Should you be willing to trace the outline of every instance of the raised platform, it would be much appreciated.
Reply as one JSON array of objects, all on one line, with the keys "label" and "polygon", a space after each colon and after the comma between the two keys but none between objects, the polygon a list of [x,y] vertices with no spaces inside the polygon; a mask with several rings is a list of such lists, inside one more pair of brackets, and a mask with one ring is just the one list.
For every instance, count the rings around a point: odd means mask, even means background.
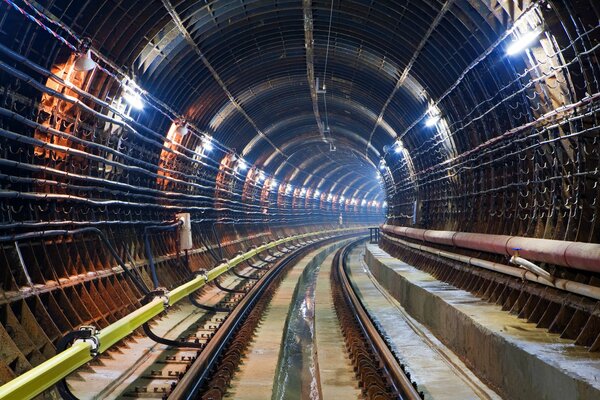
[{"label": "raised platform", "polygon": [[600,354],[588,352],[584,347],[574,345],[573,341],[563,339],[502,310],[499,306],[485,302],[469,293],[437,280],[431,276],[391,256],[376,245],[367,244],[365,259],[371,271],[378,281],[402,306],[408,314],[424,325],[454,352],[484,380],[490,384],[503,398],[528,400],[535,399],[600,399]]}]

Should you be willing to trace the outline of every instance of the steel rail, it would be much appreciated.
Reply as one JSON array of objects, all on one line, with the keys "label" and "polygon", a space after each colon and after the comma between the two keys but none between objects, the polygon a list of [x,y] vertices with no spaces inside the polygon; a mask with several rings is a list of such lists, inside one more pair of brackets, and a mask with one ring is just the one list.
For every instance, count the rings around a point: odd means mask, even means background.
[{"label": "steel rail", "polygon": [[396,358],[375,326],[362,302],[356,294],[347,274],[346,260],[352,248],[364,239],[359,239],[345,246],[337,252],[333,261],[333,266],[338,276],[342,291],[349,307],[352,311],[364,335],[373,350],[378,356],[391,382],[400,393],[402,399],[417,400],[422,400],[421,396],[410,380],[404,372]]},{"label": "steel rail", "polygon": [[214,387],[209,387],[212,378],[219,375],[214,371],[218,370],[222,355],[227,353],[231,342],[247,321],[250,314],[260,301],[265,301],[265,294],[275,282],[289,264],[307,255],[313,248],[321,248],[331,242],[356,235],[356,231],[340,235],[324,237],[295,249],[276,261],[273,267],[266,272],[235,307],[204,348],[169,395],[168,399],[178,400],[182,399],[189,400],[202,398]]},{"label": "steel rail", "polygon": [[71,373],[131,334],[135,330],[181,300],[239,264],[254,257],[261,252],[290,241],[325,234],[341,234],[356,230],[357,228],[338,229],[312,232],[284,238],[265,244],[222,263],[209,271],[204,275],[200,275],[160,297],[156,297],[146,304],[98,332],[95,338],[98,344],[96,348],[92,341],[79,341],[69,348],[10,381],[0,387],[0,400],[21,400],[30,399],[40,394]]},{"label": "steel rail", "polygon": [[312,246],[308,246],[297,250],[278,261],[273,268],[266,272],[254,286],[248,292],[219,328],[212,339],[208,343],[200,354],[180,381],[169,395],[168,399],[195,399],[199,397],[199,392],[218,362],[220,356],[227,347],[231,339],[239,327],[244,321],[246,316],[250,310],[281,271],[289,264],[298,258],[298,256],[306,252]]}]

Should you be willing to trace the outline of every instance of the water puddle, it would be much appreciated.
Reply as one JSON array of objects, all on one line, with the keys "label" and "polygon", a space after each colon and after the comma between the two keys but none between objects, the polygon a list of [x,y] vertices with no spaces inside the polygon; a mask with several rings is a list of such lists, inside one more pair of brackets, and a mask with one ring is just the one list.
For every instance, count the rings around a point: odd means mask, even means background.
[{"label": "water puddle", "polygon": [[321,262],[312,262],[307,265],[299,279],[293,294],[290,310],[286,321],[281,351],[276,373],[273,395],[273,400],[320,399],[317,366],[314,344],[315,327],[314,323],[315,309],[315,290],[317,278]]}]

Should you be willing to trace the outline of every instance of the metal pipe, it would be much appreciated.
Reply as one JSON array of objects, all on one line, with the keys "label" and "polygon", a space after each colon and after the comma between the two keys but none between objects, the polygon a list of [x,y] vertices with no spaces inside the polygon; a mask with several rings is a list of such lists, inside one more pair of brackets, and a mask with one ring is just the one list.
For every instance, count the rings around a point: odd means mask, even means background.
[{"label": "metal pipe", "polygon": [[600,273],[600,244],[546,239],[531,238],[516,236],[444,231],[428,230],[388,225],[384,223],[381,227],[383,232],[427,242],[498,254],[510,257],[514,254],[515,249],[519,249],[520,256],[529,260]]},{"label": "metal pipe", "polygon": [[529,261],[523,258],[518,256],[518,254],[514,254],[510,259],[510,263],[518,265],[528,270],[537,275],[542,277],[551,282],[553,282],[554,278],[549,272]]},{"label": "metal pipe", "polygon": [[[234,257],[228,263],[217,266],[208,272],[208,276],[199,276],[167,293],[164,299],[156,298],[98,332],[97,336],[99,347],[96,354],[89,342],[81,342],[74,345],[17,377],[0,387],[0,399],[29,399],[36,396],[92,359],[97,354],[102,353],[124,338],[128,336],[144,323],[165,311],[166,307],[171,306],[193,293],[231,268],[253,257],[258,252],[263,251],[281,243],[276,241],[261,246],[242,255]],[[44,231],[40,233],[9,236],[0,236],[0,239],[14,241],[16,236],[20,240],[44,236]],[[293,236],[283,240],[285,242],[295,239],[303,239],[310,236],[314,236],[324,233],[321,231]],[[336,229],[332,233],[343,235],[357,230],[355,228]],[[51,231],[54,235],[63,234],[66,231]]]},{"label": "metal pipe", "polygon": [[553,282],[547,280],[543,277],[523,269],[468,256],[458,254],[415,243],[410,242],[390,236],[389,234],[383,233],[382,235],[385,239],[411,248],[470,265],[487,269],[493,271],[538,283],[548,286],[598,300],[600,300],[600,287],[585,284],[565,279],[555,278]]}]

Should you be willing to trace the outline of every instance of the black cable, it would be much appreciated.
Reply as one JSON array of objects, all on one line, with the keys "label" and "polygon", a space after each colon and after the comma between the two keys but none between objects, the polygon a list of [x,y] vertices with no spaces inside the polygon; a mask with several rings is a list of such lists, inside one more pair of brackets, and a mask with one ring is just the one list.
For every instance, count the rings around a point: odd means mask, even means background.
[{"label": "black cable", "polygon": [[249,260],[245,260],[246,264],[250,267],[259,270],[267,270],[270,268],[267,268],[252,264]]},{"label": "black cable", "polygon": [[232,268],[231,270],[234,275],[238,277],[244,279],[257,280],[261,279],[259,277],[251,276],[246,276],[239,273],[234,269],[236,268]]},{"label": "black cable", "polygon": [[184,348],[193,348],[202,349],[204,346],[204,344],[199,342],[198,338],[193,342],[185,341],[181,341],[169,339],[156,335],[151,329],[148,322],[145,322],[142,326],[144,332],[149,338],[158,343],[173,347]]},{"label": "black cable", "polygon": [[[78,339],[89,339],[91,336],[91,330],[78,330],[76,331],[72,331],[60,338],[56,345],[56,353],[58,354],[67,349],[71,343]],[[66,376],[56,383],[56,387],[62,399],[67,400],[79,400],[72,392],[68,386],[66,380]]]},{"label": "black cable", "polygon": [[6,235],[0,236],[0,242],[11,242],[23,240],[27,240],[44,238],[56,236],[72,236],[87,233],[93,233],[99,236],[101,240],[106,246],[111,254],[116,260],[123,270],[123,271],[134,283],[145,296],[149,291],[143,282],[137,279],[123,261],[116,250],[109,241],[104,232],[97,228],[93,227],[87,227],[73,230],[53,230],[33,232],[11,235]]},{"label": "black cable", "polygon": [[168,225],[162,226],[148,226],[144,228],[144,235],[145,251],[148,261],[150,267],[152,280],[154,285],[154,289],[157,289],[159,286],[158,278],[150,244],[149,235],[149,231],[155,231],[159,232],[171,230],[176,229],[183,224],[183,221],[179,220],[175,222]]},{"label": "black cable", "polygon": [[216,312],[228,312],[231,310],[230,309],[226,307],[212,306],[202,304],[198,302],[193,293],[188,296],[189,301],[195,306],[199,308],[207,311]]}]

